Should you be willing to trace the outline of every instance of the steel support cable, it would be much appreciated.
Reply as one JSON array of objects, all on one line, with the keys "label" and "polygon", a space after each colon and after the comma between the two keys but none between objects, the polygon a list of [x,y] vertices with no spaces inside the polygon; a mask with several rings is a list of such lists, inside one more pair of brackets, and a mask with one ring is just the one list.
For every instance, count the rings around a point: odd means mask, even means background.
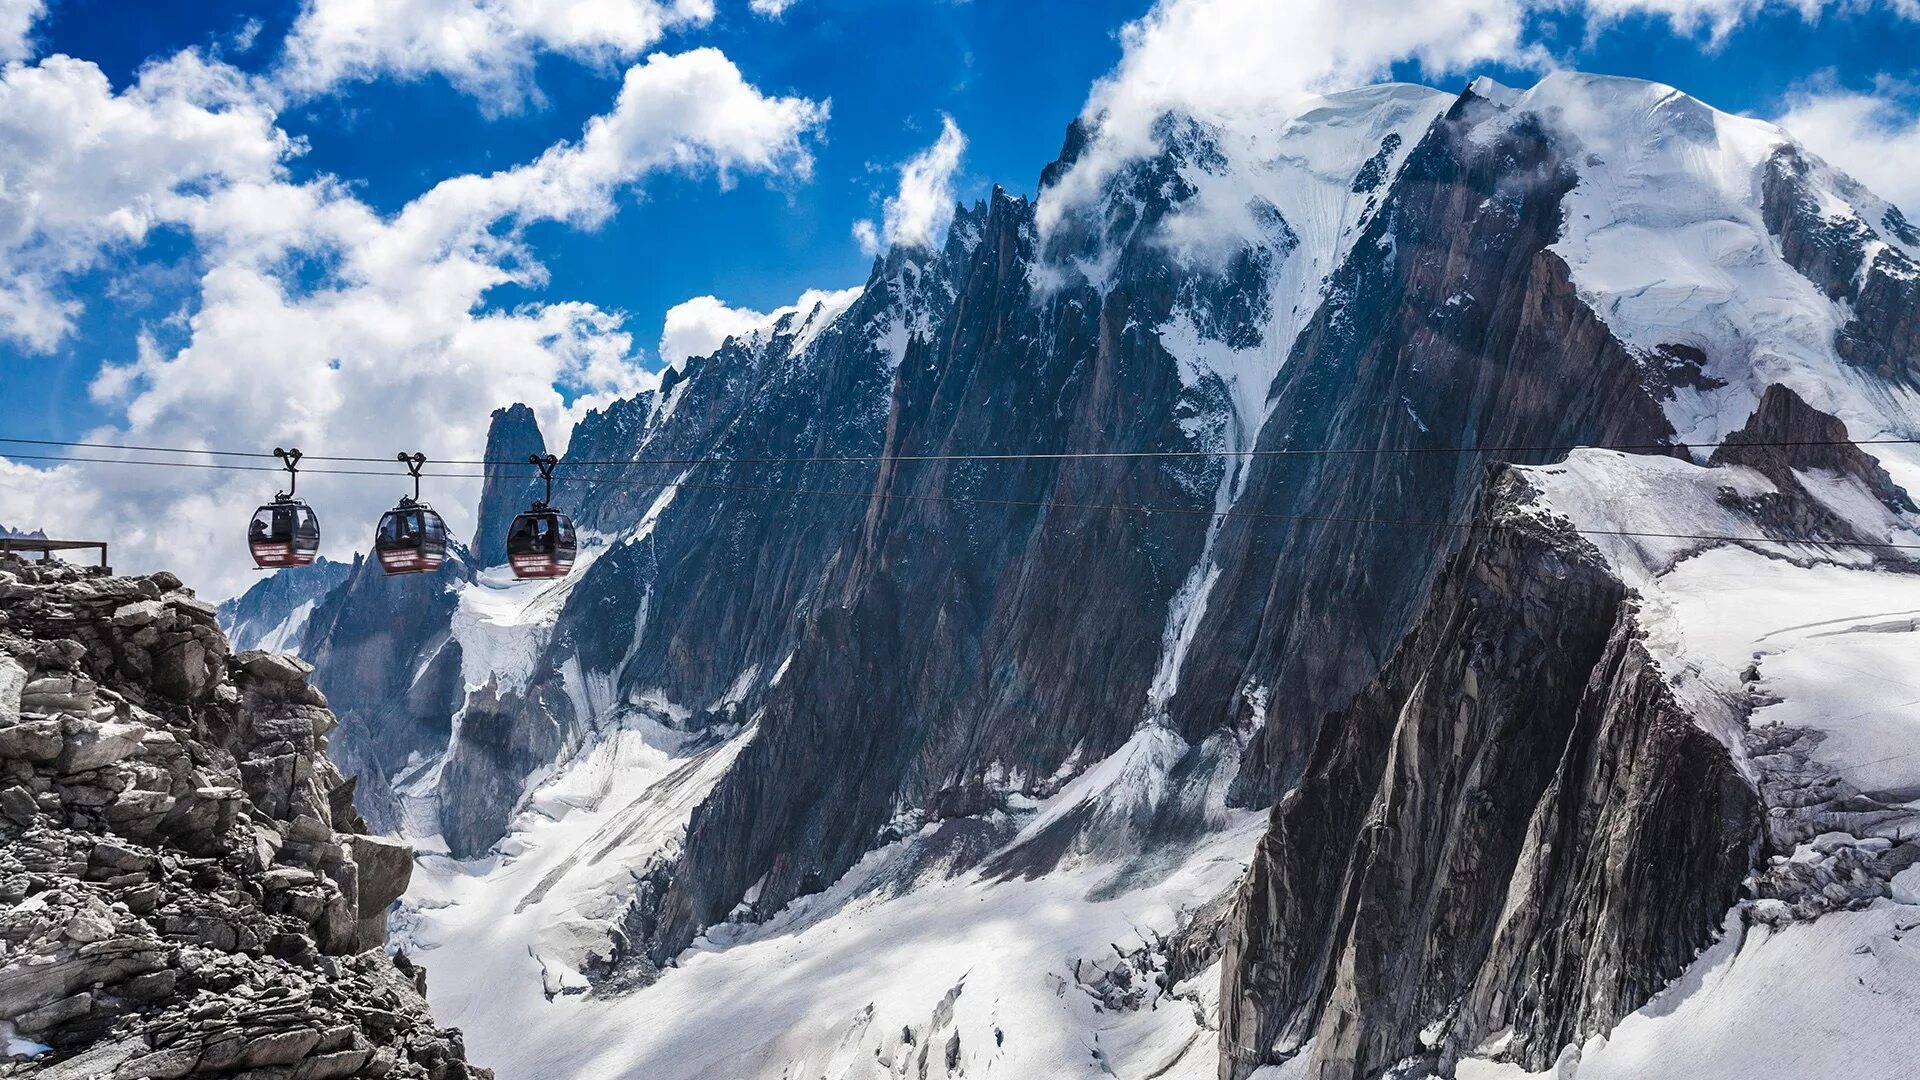
[{"label": "steel support cable", "polygon": [[[1891,438],[1858,440],[1748,440],[1689,444],[1647,443],[1479,446],[1300,448],[1231,450],[1177,450],[1010,452],[732,457],[640,458],[621,460],[562,460],[567,467],[633,467],[784,464],[887,463],[977,461],[1043,461],[1421,455],[1439,454],[1500,455],[1563,453],[1583,448],[1635,453],[1669,452],[1681,449],[1704,450],[1725,447],[1772,448],[1825,448],[1849,446],[1917,446],[1920,439]],[[97,442],[0,437],[0,443],[25,445],[239,458],[272,458],[272,453],[181,447],[169,447]],[[392,461],[391,455],[368,456],[308,454],[306,460],[372,464]],[[506,466],[526,468],[525,461],[485,459],[435,459],[440,464],[472,466]],[[0,455],[27,459],[28,455]]]},{"label": "steel support cable", "polygon": [[[1517,531],[1519,526],[1476,522],[1387,519],[1334,515],[1282,514],[1262,511],[1222,510],[1142,504],[1094,503],[905,494],[888,492],[709,484],[680,480],[642,481],[590,476],[576,479],[597,484],[650,488],[954,504],[1040,509],[1138,513],[1188,517],[1339,524],[1463,531]],[[1920,543],[1845,541],[1741,535],[1570,528],[1577,535],[1766,544],[1833,549],[1875,549],[1920,550]],[[98,458],[70,458],[41,455],[30,459],[61,462],[279,473],[278,467]],[[324,469],[305,469],[306,474],[393,477],[392,471]],[[486,479],[486,473],[426,472],[422,476],[455,479]]]}]

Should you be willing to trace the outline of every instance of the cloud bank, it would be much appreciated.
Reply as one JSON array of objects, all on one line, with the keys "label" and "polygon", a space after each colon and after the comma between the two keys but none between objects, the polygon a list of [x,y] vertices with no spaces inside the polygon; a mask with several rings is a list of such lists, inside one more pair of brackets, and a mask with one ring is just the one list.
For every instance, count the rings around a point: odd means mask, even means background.
[{"label": "cloud bank", "polygon": [[1877,194],[1899,206],[1910,219],[1920,221],[1920,111],[1905,103],[1913,99],[1915,89],[1883,76],[1875,94],[1848,90],[1832,85],[1830,80],[1788,96],[1785,111],[1773,120],[1806,144],[1809,148],[1860,181]]},{"label": "cloud bank", "polygon": [[714,16],[713,0],[306,0],[287,40],[278,80],[290,93],[303,97],[329,92],[344,84],[390,77],[405,80],[441,76],[498,112],[512,112],[540,99],[531,77],[539,54],[552,53],[589,63],[606,65],[635,58],[660,41],[669,31],[706,25]]},{"label": "cloud bank", "polygon": [[[448,177],[388,216],[373,209],[337,178],[291,182],[286,166],[303,148],[277,125],[273,94],[254,78],[190,52],[151,66],[118,94],[94,64],[61,56],[0,69],[0,141],[14,151],[0,160],[0,251],[15,271],[0,287],[0,333],[30,348],[51,348],[63,339],[78,308],[65,289],[71,278],[168,230],[189,238],[201,266],[198,305],[185,320],[186,345],[170,350],[145,337],[136,357],[104,368],[90,387],[95,402],[125,421],[87,434],[88,440],[245,450],[297,444],[312,454],[423,450],[437,459],[479,457],[491,408],[518,399],[534,407],[551,443],[563,443],[573,419],[587,408],[655,385],[618,313],[563,299],[499,309],[487,298],[499,285],[542,286],[546,274],[523,231],[542,220],[591,229],[617,211],[625,192],[662,173],[805,178],[812,165],[807,143],[827,117],[824,104],[760,92],[717,50],[652,55],[626,72],[611,108],[532,160],[491,174]],[[215,593],[242,589],[250,580],[238,523],[277,486],[273,474],[72,464],[44,467],[0,461],[0,517],[66,534],[111,537],[125,567],[171,565]],[[317,461],[299,489],[322,509],[328,554],[342,558],[365,545],[372,520],[405,488],[404,477],[324,476]],[[427,493],[464,533],[478,480],[428,480]]]},{"label": "cloud bank", "polygon": [[885,200],[880,224],[865,219],[855,222],[852,232],[863,251],[872,256],[891,246],[933,247],[941,241],[954,213],[955,196],[953,179],[968,142],[951,116],[942,116],[942,132],[933,144],[901,165],[898,192]]},{"label": "cloud bank", "polygon": [[665,316],[663,332],[658,348],[660,358],[671,366],[680,367],[690,358],[710,355],[731,338],[744,338],[756,332],[770,329],[788,314],[799,316],[803,321],[809,316],[817,316],[822,324],[848,307],[864,291],[860,286],[842,290],[808,290],[793,304],[767,312],[731,306],[711,295],[694,297],[669,309]]},{"label": "cloud bank", "polygon": [[46,13],[45,0],[0,0],[0,64],[29,58],[33,54],[30,39],[33,28],[38,19]]}]

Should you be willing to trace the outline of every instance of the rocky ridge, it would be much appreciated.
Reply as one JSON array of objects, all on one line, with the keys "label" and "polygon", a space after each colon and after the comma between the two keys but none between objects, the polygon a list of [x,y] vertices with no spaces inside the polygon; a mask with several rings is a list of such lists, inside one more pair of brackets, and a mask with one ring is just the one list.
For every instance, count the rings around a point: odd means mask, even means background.
[{"label": "rocky ridge", "polygon": [[1422,616],[1381,674],[1347,707],[1327,719],[1303,780],[1277,804],[1227,925],[1221,1039],[1223,1080],[1304,1055],[1315,1080],[1374,1077],[1407,1060],[1447,1076],[1456,1060],[1504,1033],[1503,1055],[1534,1070],[1550,1066],[1562,1047],[1606,1030],[1687,967],[1736,899],[1761,836],[1762,807],[1726,748],[1693,723],[1638,640],[1637,602],[1602,558],[1565,523],[1528,514],[1535,495],[1517,472],[1501,469],[1479,519],[1488,526],[1449,562]]},{"label": "rocky ridge", "polygon": [[387,907],[407,886],[413,861],[408,845],[369,835],[352,806],[353,787],[325,756],[334,717],[297,657],[258,651],[231,654],[214,612],[171,574],[100,578],[71,567],[0,560],[0,903],[0,1023],[8,1040],[0,1074],[66,1080],[217,1075],[255,1078],[406,1077],[459,1080],[492,1076],[466,1063],[460,1033],[435,1026],[424,1002],[425,970],[383,951]]}]

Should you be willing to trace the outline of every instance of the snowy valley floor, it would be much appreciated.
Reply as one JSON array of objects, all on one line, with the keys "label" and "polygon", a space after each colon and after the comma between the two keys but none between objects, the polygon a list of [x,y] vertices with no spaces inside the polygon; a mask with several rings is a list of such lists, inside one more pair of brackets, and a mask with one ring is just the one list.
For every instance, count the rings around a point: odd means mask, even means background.
[{"label": "snowy valley floor", "polygon": [[[468,863],[424,853],[395,938],[428,966],[430,1000],[440,1021],[464,1029],[472,1057],[513,1078],[716,1080],[765,1077],[1000,1076],[1014,1078],[1100,1076],[1211,1080],[1218,1068],[1213,1014],[1219,969],[1210,968],[1169,995],[1148,986],[1141,1008],[1105,1009],[1075,975],[1091,981],[1120,957],[1175,929],[1177,917],[1229,889],[1242,873],[1264,818],[1246,813],[1142,886],[1109,900],[1088,899],[1115,876],[1116,866],[1092,861],[1033,880],[988,880],[975,871],[948,878],[937,866],[946,839],[934,828],[875,852],[828,892],[802,899],[763,924],[731,926],[697,944],[653,987],[606,999],[589,996],[576,966],[630,890],[630,870],[671,842],[751,729],[727,743],[690,756],[671,756],[672,733],[645,722],[611,734],[540,790],[497,855]],[[1081,784],[1054,799],[1070,803],[1090,795]],[[1052,807],[1042,803],[1028,821],[1043,821]]]}]

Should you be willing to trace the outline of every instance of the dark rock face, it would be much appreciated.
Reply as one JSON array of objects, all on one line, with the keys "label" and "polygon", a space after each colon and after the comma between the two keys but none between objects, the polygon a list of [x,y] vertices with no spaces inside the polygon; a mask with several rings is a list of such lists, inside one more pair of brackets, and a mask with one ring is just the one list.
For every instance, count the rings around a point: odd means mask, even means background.
[{"label": "dark rock face", "polygon": [[[1889,507],[1920,514],[1907,490],[1896,484],[1876,459],[1847,440],[1847,425],[1803,401],[1794,391],[1775,381],[1761,396],[1761,402],[1742,428],[1728,435],[1713,453],[1712,465],[1747,465],[1780,487],[1780,494],[1769,496],[1754,516],[1783,536],[1809,536],[1856,543],[1869,550],[1884,543],[1884,538],[1864,534],[1808,495],[1799,471],[1817,469],[1859,481],[1863,489]],[[1902,561],[1892,549],[1879,550],[1886,561]]]},{"label": "dark rock face", "polygon": [[530,456],[546,453],[546,444],[532,410],[524,404],[517,403],[493,411],[484,456],[485,461],[503,463],[486,466],[471,550],[476,566],[486,567],[506,562],[505,537],[514,517],[545,491],[539,480],[537,468],[526,463]]},{"label": "dark rock face", "polygon": [[1220,1075],[1233,1080],[1306,1051],[1315,1078],[1370,1078],[1405,1060],[1438,1071],[1510,1028],[1504,1055],[1534,1071],[1548,1067],[1563,1046],[1610,1027],[1686,967],[1733,901],[1761,836],[1759,802],[1722,746],[1692,724],[1639,644],[1627,591],[1583,540],[1508,512],[1530,494],[1510,473],[1495,486],[1482,530],[1452,559],[1416,625],[1381,675],[1323,725],[1307,774],[1277,806],[1239,897],[1225,951]]},{"label": "dark rock face", "polygon": [[258,648],[268,637],[288,631],[296,631],[292,637],[275,644],[290,649],[304,641],[304,626],[295,627],[287,625],[303,605],[316,605],[347,580],[352,567],[320,557],[311,566],[285,568],[266,576],[240,596],[223,602],[218,609],[220,625],[236,649]]},{"label": "dark rock face", "polygon": [[[1462,539],[1462,530],[1379,526],[1368,522],[1462,522],[1477,504],[1487,455],[1445,451],[1454,447],[1530,447],[1604,443],[1659,444],[1672,435],[1634,360],[1575,293],[1563,262],[1545,249],[1558,234],[1561,200],[1574,179],[1551,138],[1530,123],[1516,123],[1497,141],[1476,144],[1468,132],[1491,106],[1469,94],[1416,145],[1370,226],[1331,281],[1329,300],[1303,333],[1275,386],[1260,450],[1331,447],[1363,451],[1352,455],[1263,457],[1251,462],[1241,509],[1258,515],[1223,524],[1216,558],[1222,572],[1169,709],[1178,728],[1190,736],[1230,722],[1261,723],[1233,796],[1244,805],[1266,805],[1289,787],[1307,761],[1324,718],[1372,679],[1414,619],[1444,558]],[[1262,713],[1230,718],[1227,710],[1252,692],[1270,703]],[[1548,461],[1552,453],[1500,452],[1500,459]],[[1366,449],[1435,448],[1441,452],[1367,454]]]},{"label": "dark rock face", "polygon": [[[874,470],[863,462],[686,463],[694,459],[836,458],[879,451],[892,368],[872,326],[905,304],[946,293],[922,275],[927,254],[914,252],[878,266],[869,291],[833,327],[806,326],[819,335],[809,356],[793,347],[814,312],[797,312],[765,336],[730,342],[712,357],[693,361],[672,385],[592,414],[578,427],[556,477],[555,500],[584,528],[627,535],[578,573],[545,655],[525,688],[512,692],[484,689],[469,703],[458,740],[450,747],[441,802],[443,831],[456,855],[481,854],[503,834],[525,778],[585,732],[583,712],[637,710],[662,723],[694,733],[731,733],[747,719],[744,700],[728,697],[744,671],[743,693],[758,696],[788,654],[834,552],[857,531]],[[607,680],[576,701],[563,671],[603,673]],[[632,460],[636,449],[673,465],[619,470],[577,462]]]},{"label": "dark rock face", "polygon": [[346,782],[324,754],[334,718],[297,657],[254,651],[231,654],[208,606],[166,573],[143,578],[93,577],[69,568],[0,560],[0,901],[0,1022],[40,1048],[0,1073],[62,1078],[203,1076],[485,1078],[492,1074],[465,1064],[460,1034],[434,1027],[418,988],[420,972],[382,954],[387,906],[404,890],[413,864],[407,845],[364,835]]},{"label": "dark rock face", "polygon": [[301,652],[316,668],[315,683],[325,694],[342,723],[332,750],[343,772],[357,780],[356,803],[376,831],[393,831],[398,824],[389,781],[414,753],[431,754],[445,748],[452,718],[464,699],[460,647],[451,634],[451,618],[459,600],[449,587],[472,576],[465,554],[456,550],[434,574],[386,576],[376,560],[357,556],[345,581],[322,600],[312,613]]},{"label": "dark rock face", "polygon": [[[524,780],[533,767],[554,760],[574,722],[564,695],[537,695],[530,700],[510,695],[504,701],[492,684],[467,697],[458,737],[450,745],[444,771],[441,798],[441,828],[451,854],[460,859],[481,856],[504,835]],[[546,711],[550,706],[564,710],[558,717]]]},{"label": "dark rock face", "polygon": [[[1767,164],[1762,176],[1763,213],[1768,229],[1779,239],[1782,254],[1792,266],[1833,299],[1847,301],[1853,316],[1834,344],[1842,358],[1887,380],[1911,387],[1920,386],[1920,305],[1920,266],[1891,244],[1872,244],[1877,238],[1870,223],[1848,219],[1834,219],[1825,214],[1806,180],[1813,166],[1796,148],[1783,148]],[[1890,208],[1880,225],[1892,236],[1912,244],[1913,229],[1896,208]]]},{"label": "dark rock face", "polygon": [[[1161,645],[1162,613],[1202,547],[1205,516],[1114,512],[1113,505],[1152,505],[1197,511],[1211,503],[1219,468],[1179,461],[893,462],[880,471],[854,538],[833,561],[784,678],[768,691],[757,737],[692,820],[684,854],[660,898],[649,953],[660,964],[733,907],[756,880],[769,909],[833,881],[883,834],[896,810],[933,817],[980,812],[997,804],[989,772],[1018,775],[1028,793],[1045,795],[1070,754],[1096,760],[1121,746],[1137,726]],[[1165,320],[1179,283],[1153,244],[1127,248],[1124,285],[1102,298],[1084,284],[1037,296],[1032,285],[1032,208],[1024,201],[997,194],[980,225],[979,243],[951,273],[958,292],[950,319],[908,344],[893,384],[882,448],[888,456],[911,457],[979,446],[1040,453],[1192,446],[1179,422],[1198,406],[1156,336],[1139,329]]]}]

